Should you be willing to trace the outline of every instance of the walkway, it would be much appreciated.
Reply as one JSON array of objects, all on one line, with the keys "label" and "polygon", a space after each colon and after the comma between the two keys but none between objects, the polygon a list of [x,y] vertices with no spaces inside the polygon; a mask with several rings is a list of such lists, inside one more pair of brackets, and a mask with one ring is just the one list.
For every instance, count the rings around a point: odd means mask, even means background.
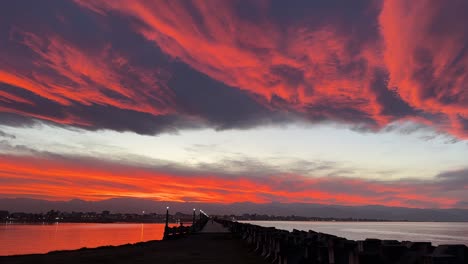
[{"label": "walkway", "polygon": [[205,226],[200,232],[201,233],[229,233],[229,230],[218,223],[213,221],[213,223],[210,219]]}]

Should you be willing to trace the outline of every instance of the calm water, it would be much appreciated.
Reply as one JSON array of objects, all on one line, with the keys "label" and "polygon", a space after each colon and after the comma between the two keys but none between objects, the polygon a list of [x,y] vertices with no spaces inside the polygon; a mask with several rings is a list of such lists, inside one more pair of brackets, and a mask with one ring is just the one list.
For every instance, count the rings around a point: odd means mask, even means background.
[{"label": "calm water", "polygon": [[257,225],[276,228],[291,231],[294,229],[307,231],[312,230],[319,232],[331,234],[353,240],[362,240],[366,238],[372,238],[398,240],[419,241],[431,241],[434,245],[447,244],[463,244],[468,245],[468,223],[429,222],[301,222],[279,221],[244,221]]},{"label": "calm water", "polygon": [[126,223],[110,224],[78,223],[65,223],[42,225],[4,224],[0,226],[0,255],[28,254],[35,253],[44,253],[55,250],[76,249],[84,247],[90,248],[107,245],[118,245],[137,242],[163,239],[164,224],[130,224]]}]

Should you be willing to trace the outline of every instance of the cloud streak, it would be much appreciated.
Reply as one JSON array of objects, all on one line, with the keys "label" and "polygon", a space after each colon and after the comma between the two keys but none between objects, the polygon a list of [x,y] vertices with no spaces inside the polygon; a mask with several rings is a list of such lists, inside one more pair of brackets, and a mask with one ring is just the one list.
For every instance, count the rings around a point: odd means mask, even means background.
[{"label": "cloud streak", "polygon": [[[468,128],[466,84],[466,51],[468,34],[462,25],[466,5],[461,0],[448,3],[389,1],[378,2],[362,0],[351,3],[339,1],[301,1],[287,5],[279,1],[249,3],[233,1],[226,2],[146,1],[51,1],[41,6],[33,3],[34,7],[24,15],[20,5],[13,3],[6,5],[0,31],[5,36],[0,54],[0,83],[3,87],[0,93],[0,112],[92,129],[104,128],[150,134],[194,127],[233,128],[248,128],[260,125],[294,122],[338,122],[375,131],[393,122],[410,120],[428,125],[462,139],[466,138]],[[122,114],[126,120],[133,119],[133,124],[117,126],[105,123],[106,118]],[[150,118],[155,125],[141,129]],[[99,120],[91,118],[98,111]],[[42,109],[55,108],[53,113]]]},{"label": "cloud streak", "polygon": [[136,166],[129,164],[75,157],[49,156],[32,156],[0,155],[0,171],[2,186],[2,197],[37,197],[51,199],[61,199],[78,198],[90,200],[98,200],[115,197],[138,197],[169,201],[190,201],[224,203],[248,201],[259,203],[265,203],[274,201],[350,205],[364,205],[371,204],[425,208],[431,207],[448,208],[460,205],[467,201],[466,192],[468,183],[456,175],[449,173],[442,175],[435,180],[421,181],[410,180],[390,181],[379,181],[345,177],[313,177],[296,174],[279,174],[266,177],[253,177],[247,173],[237,173],[226,174],[209,171],[197,170],[191,171],[184,167],[160,166]]}]

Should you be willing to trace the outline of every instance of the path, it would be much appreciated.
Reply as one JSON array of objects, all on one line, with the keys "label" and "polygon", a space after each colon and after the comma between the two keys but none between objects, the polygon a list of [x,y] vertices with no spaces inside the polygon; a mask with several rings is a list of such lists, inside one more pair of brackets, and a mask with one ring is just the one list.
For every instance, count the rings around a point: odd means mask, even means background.
[{"label": "path", "polygon": [[213,221],[213,223],[210,219],[205,226],[200,232],[201,233],[229,233],[229,230],[218,223]]}]

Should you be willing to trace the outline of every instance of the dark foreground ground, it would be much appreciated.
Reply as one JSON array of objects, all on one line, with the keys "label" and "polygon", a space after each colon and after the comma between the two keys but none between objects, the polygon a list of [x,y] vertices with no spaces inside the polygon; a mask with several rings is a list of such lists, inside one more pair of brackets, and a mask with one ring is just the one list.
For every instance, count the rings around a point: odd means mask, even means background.
[{"label": "dark foreground ground", "polygon": [[259,263],[261,264],[266,263],[261,257],[256,255],[248,249],[241,239],[236,239],[231,233],[197,233],[184,238],[173,240],[144,242],[130,245],[101,247],[93,249],[83,249],[71,251],[57,251],[46,254],[23,255],[15,256],[0,257],[0,264],[7,264],[31,263],[40,264],[61,264],[65,263],[74,264],[92,264],[96,263],[103,264],[107,263],[111,264],[130,263],[152,263],[156,264],[161,263],[217,263]]}]

